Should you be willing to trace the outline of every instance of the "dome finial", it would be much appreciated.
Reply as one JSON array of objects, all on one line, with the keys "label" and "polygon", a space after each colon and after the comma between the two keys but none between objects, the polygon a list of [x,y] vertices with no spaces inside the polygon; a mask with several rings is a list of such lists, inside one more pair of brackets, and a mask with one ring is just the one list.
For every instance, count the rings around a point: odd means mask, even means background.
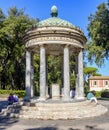
[{"label": "dome finial", "polygon": [[58,10],[56,6],[55,5],[51,7],[51,16],[53,17],[57,17],[58,15]]}]

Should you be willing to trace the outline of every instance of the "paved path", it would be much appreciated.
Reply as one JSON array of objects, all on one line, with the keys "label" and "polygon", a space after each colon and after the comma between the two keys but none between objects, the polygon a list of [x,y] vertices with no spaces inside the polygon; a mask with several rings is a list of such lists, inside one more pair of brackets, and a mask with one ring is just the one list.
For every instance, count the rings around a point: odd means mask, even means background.
[{"label": "paved path", "polygon": [[[35,120],[37,119],[33,120],[33,119],[28,120],[12,118],[8,118],[4,117],[1,115],[0,116],[0,130],[5,130],[3,129],[10,130],[109,130],[109,110],[107,113],[101,116],[97,117],[81,119],[71,120]],[[109,109],[109,101],[100,101],[98,102],[105,106]],[[0,100],[0,104],[2,103],[3,103],[3,101],[1,102]],[[1,108],[1,104],[0,106],[0,110]],[[4,104],[5,105],[6,101]]]}]

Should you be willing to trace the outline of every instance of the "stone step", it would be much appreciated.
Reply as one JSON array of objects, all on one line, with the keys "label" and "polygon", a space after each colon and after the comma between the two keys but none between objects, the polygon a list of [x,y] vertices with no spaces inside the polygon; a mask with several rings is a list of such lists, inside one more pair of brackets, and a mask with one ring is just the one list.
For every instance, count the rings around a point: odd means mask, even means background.
[{"label": "stone step", "polygon": [[89,111],[87,109],[83,111],[84,110],[78,111],[70,111],[68,110],[64,112],[62,111],[58,112],[60,111],[57,112],[57,111],[46,113],[48,112],[43,111],[39,111],[33,112],[33,111],[20,114],[18,115],[20,116],[16,115],[21,118],[26,118],[31,119],[29,118],[38,119],[73,119],[80,118],[89,117],[98,116],[105,113],[106,111],[107,110],[103,111],[105,110],[101,111],[102,110],[97,111],[98,109],[97,107],[96,109],[96,114],[95,111],[93,109]]},{"label": "stone step", "polygon": [[99,105],[94,104],[96,103],[91,103],[87,101],[82,101],[84,102],[70,103],[35,103],[35,104],[31,106],[31,105],[24,106],[20,104],[20,105],[18,104],[6,107],[8,108],[4,110],[3,109],[4,114],[13,117],[25,118],[42,119],[72,119],[88,117],[98,116],[107,112],[108,109],[103,106]]},{"label": "stone step", "polygon": [[23,111],[30,111],[28,110],[33,111],[63,111],[68,109],[69,111],[72,110],[77,110],[87,108],[87,109],[95,106],[93,105],[95,104],[90,104],[89,106],[89,102],[83,102],[85,103],[80,104],[82,103],[78,104],[80,103],[75,104],[71,103],[70,104],[68,103],[58,104],[60,103],[56,104],[47,104],[43,103],[45,104],[39,103],[37,103],[36,106],[33,107],[29,106],[22,106],[20,105],[19,107],[18,103],[16,106],[12,106],[12,105],[7,107],[7,108],[2,111],[7,111],[7,110],[12,112],[20,110]]}]

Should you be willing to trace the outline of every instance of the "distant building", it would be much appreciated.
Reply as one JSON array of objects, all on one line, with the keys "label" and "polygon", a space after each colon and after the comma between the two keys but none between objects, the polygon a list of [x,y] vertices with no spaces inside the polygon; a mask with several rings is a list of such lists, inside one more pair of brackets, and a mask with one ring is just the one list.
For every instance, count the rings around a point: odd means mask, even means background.
[{"label": "distant building", "polygon": [[101,91],[102,90],[109,89],[109,76],[91,76],[89,79],[89,86],[90,90]]}]

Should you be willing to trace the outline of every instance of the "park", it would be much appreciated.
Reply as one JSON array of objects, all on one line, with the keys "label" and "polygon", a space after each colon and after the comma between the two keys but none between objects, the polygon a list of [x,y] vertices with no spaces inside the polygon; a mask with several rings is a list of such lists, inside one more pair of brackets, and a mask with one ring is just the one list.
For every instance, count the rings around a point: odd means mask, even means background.
[{"label": "park", "polygon": [[[34,23],[34,19],[30,19],[26,28],[22,25],[23,31],[22,35],[17,29],[21,26],[22,20],[22,11],[17,14],[21,19],[18,26],[14,27],[16,35],[12,31],[13,35],[8,34],[6,38],[2,36],[2,43],[8,41],[11,46],[9,53],[5,55],[6,49],[2,55],[3,59],[1,68],[2,75],[1,90],[10,90],[8,91],[19,95],[20,101],[12,104],[11,106],[6,103],[8,102],[1,99],[0,104],[1,118],[0,116],[1,124],[3,125],[4,121],[8,123],[12,121],[18,121],[23,120],[24,122],[29,120],[33,120],[39,121],[43,120],[49,124],[51,119],[53,124],[54,121],[62,123],[60,120],[67,122],[73,120],[77,120],[81,121],[89,119],[91,122],[90,118],[97,119],[97,116],[101,120],[102,116],[106,124],[107,120],[106,114],[109,113],[108,110],[109,106],[106,104],[109,100],[108,98],[102,100],[101,94],[105,92],[109,93],[108,89],[97,93],[99,93],[98,103],[92,102],[86,98],[86,96],[90,90],[86,81],[84,78],[84,63],[83,59],[84,55],[84,51],[89,51],[89,62],[91,59],[91,57],[95,56],[96,62],[98,65],[102,64],[103,58],[108,57],[108,46],[102,46],[106,48],[106,52],[101,49],[100,51],[100,41],[92,36],[92,42],[87,44],[86,43],[88,40],[81,29],[75,26],[71,23],[66,20],[62,19],[58,17],[59,10],[54,4],[51,8],[50,13],[51,17],[41,21],[38,18]],[[70,90],[75,87],[75,97],[73,98],[70,97]],[[102,128],[104,124],[100,126],[98,121],[96,126],[92,125],[92,129]],[[42,128],[38,126],[36,129],[54,129],[58,129],[58,127],[48,127]],[[96,68],[93,72],[87,76],[102,76],[96,73]],[[9,71],[9,80],[6,80],[7,74],[5,78],[4,72]],[[17,8],[11,8],[10,13],[11,16]],[[105,53],[104,57],[98,58],[98,54],[103,53],[101,52]],[[14,58],[15,61],[9,59],[10,62],[4,61],[9,57]],[[91,129],[91,125],[86,125],[84,129]],[[89,26],[90,34],[93,33],[90,29],[93,28],[91,23]],[[10,66],[9,70],[2,68],[6,65]],[[90,45],[95,49],[99,50],[100,52],[91,50]],[[109,81],[106,80],[107,89],[108,87]],[[16,17],[10,17],[10,20],[15,19]],[[12,49],[12,47],[17,49],[14,52]],[[1,127],[2,130],[6,127],[2,126]],[[68,125],[65,125],[67,130]],[[17,129],[20,126],[16,126]],[[104,10],[108,11],[107,8]],[[13,52],[14,55],[10,54]],[[25,16],[26,21],[27,16]],[[96,40],[96,45],[94,44]],[[18,43],[21,41],[21,44]],[[18,54],[21,52],[21,55]],[[8,84],[11,82],[11,85]],[[82,127],[78,125],[78,127]],[[6,98],[3,99],[7,100]]]}]

